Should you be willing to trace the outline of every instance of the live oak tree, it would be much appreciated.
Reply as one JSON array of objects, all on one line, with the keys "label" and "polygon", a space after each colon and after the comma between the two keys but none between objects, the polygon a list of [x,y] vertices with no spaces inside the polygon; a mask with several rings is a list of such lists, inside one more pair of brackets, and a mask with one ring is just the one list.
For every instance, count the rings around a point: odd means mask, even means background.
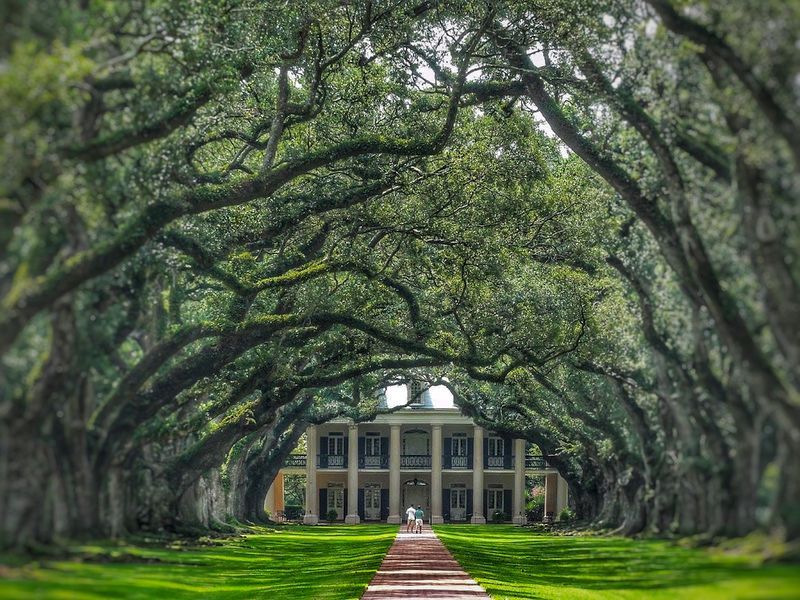
[{"label": "live oak tree", "polygon": [[376,415],[380,387],[413,376],[450,386],[463,409],[489,428],[534,442],[568,480],[579,517],[626,532],[742,534],[756,528],[756,491],[779,468],[770,523],[788,537],[797,537],[800,477],[791,466],[800,444],[797,372],[797,194],[796,46],[798,15],[781,2],[757,7],[701,4],[688,11],[664,1],[549,2],[309,2],[273,6],[234,0],[222,2],[28,4],[13,13],[2,50],[3,159],[0,243],[0,391],[0,529],[4,545],[26,545],[64,535],[118,535],[138,529],[221,527],[223,519],[262,520],[266,487],[307,426],[342,414],[363,421]]}]

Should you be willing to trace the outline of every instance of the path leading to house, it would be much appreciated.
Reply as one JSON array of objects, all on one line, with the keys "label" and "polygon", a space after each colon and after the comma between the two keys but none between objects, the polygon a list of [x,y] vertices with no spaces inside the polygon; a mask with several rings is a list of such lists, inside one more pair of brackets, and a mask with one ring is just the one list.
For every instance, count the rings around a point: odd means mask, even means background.
[{"label": "path leading to house", "polygon": [[398,534],[362,598],[364,600],[403,599],[407,600],[432,598],[454,600],[488,600],[489,597],[482,587],[465,572],[427,524],[421,534],[405,533],[406,526],[402,525]]}]

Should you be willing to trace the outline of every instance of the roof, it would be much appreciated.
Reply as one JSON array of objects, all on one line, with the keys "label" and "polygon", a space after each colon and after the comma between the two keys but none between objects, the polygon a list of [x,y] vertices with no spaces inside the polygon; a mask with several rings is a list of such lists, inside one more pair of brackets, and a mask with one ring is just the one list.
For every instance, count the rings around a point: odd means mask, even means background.
[{"label": "roof", "polygon": [[[457,408],[454,403],[453,395],[446,386],[439,385],[430,387],[424,391],[417,406],[429,409],[450,409]],[[384,406],[391,408],[407,403],[408,391],[406,385],[397,385],[386,388],[383,398],[385,402]]]}]

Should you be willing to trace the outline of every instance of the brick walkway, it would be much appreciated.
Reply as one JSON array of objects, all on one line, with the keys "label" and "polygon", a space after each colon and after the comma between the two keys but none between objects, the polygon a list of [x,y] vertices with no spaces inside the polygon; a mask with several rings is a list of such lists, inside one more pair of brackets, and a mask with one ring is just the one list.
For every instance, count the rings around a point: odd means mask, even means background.
[{"label": "brick walkway", "polygon": [[402,598],[406,600],[434,598],[452,600],[488,600],[489,597],[480,585],[468,576],[427,524],[421,534],[406,534],[403,524],[397,536],[361,600],[381,600]]}]

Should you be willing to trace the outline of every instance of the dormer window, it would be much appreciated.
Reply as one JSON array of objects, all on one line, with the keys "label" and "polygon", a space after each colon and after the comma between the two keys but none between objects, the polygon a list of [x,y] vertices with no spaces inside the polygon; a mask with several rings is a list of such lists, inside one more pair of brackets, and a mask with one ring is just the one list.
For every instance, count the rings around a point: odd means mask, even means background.
[{"label": "dormer window", "polygon": [[422,383],[418,381],[412,381],[407,384],[408,394],[408,400],[411,405],[417,405],[423,403],[423,391],[424,389]]}]

